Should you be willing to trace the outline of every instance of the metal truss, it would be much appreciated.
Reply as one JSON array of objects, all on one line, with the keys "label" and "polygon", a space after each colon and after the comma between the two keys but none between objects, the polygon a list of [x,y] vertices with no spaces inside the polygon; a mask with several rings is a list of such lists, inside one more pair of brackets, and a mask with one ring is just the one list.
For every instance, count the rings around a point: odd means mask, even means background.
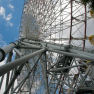
[{"label": "metal truss", "polygon": [[[87,90],[87,92],[91,90],[91,92],[92,92],[94,88],[93,73],[92,74],[93,70],[94,54],[92,50],[91,49],[88,53],[86,49],[84,52],[83,52],[78,49],[78,50],[71,46],[71,47],[68,45],[64,45],[49,43],[33,41],[26,39],[21,39],[2,48],[0,52],[1,57],[0,60],[4,60],[2,59],[6,56],[5,55],[4,53],[8,54],[7,60],[5,65],[0,66],[0,73],[1,79],[0,84],[0,88],[2,88],[3,79],[6,74],[6,85],[5,89],[4,94],[13,94],[17,93],[26,94],[43,94],[50,94],[65,93],[63,94],[75,93],[80,92],[80,90],[88,89]],[[13,48],[16,53],[15,57],[15,61],[11,61]],[[56,60],[52,59],[53,54],[58,54],[58,56]],[[16,79],[18,84],[15,87],[15,83]],[[88,61],[90,62],[86,63],[84,63]]]},{"label": "metal truss", "polygon": [[7,59],[5,64],[1,66],[0,67],[0,89],[4,88],[4,93],[2,94],[74,94],[89,93],[93,94],[94,90],[94,64],[93,66],[94,60],[94,48],[90,44],[87,37],[94,33],[91,33],[94,29],[93,25],[94,23],[89,15],[90,10],[86,6],[82,5],[80,1],[76,0],[25,0],[24,3],[21,19],[19,33],[19,40],[16,41],[0,49],[0,62],[2,62],[5,58]]}]

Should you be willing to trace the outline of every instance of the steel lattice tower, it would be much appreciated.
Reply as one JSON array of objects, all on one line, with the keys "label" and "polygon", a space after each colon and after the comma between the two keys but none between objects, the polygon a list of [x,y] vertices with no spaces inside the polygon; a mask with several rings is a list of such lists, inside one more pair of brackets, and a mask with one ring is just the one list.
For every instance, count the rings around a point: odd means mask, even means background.
[{"label": "steel lattice tower", "polygon": [[[23,10],[21,18],[19,33],[19,40],[13,42],[6,46],[1,48],[0,51],[0,59],[1,63],[7,56],[6,64],[0,66],[0,77],[1,75],[0,87],[1,91],[3,87],[3,83],[5,89],[4,94],[81,94],[90,93],[88,94],[93,94],[94,90],[94,65],[93,67],[94,59],[94,49],[89,42],[87,36],[91,35],[94,28],[92,24],[93,19],[91,19],[89,12],[90,12],[88,8],[86,6],[82,5],[80,1],[76,0],[25,0],[24,3]],[[14,61],[12,58],[14,58],[15,57]]]}]

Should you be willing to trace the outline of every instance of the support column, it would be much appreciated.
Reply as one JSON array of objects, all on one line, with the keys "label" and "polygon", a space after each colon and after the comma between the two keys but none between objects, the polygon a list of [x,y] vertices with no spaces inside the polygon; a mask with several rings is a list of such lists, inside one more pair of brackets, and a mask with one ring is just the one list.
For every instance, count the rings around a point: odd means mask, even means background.
[{"label": "support column", "polygon": [[46,87],[46,93],[49,94],[48,85],[48,80],[47,71],[47,67],[46,54],[46,50],[44,53],[44,74]]},{"label": "support column", "polygon": [[[10,62],[12,57],[12,52],[10,52],[7,59],[6,63]],[[6,76],[6,87],[7,87],[9,79],[9,72]],[[0,85],[0,89],[1,89],[4,77],[4,74],[1,78]]]},{"label": "support column", "polygon": [[[8,72],[6,76],[6,88],[7,88],[9,81],[10,72]],[[12,56],[13,55],[12,51],[11,51],[8,56],[7,62],[5,63],[11,62]]]},{"label": "support column", "polygon": [[[86,9],[86,4],[85,7],[85,23],[84,21],[85,25],[84,34],[84,39],[86,39],[86,31],[87,19],[86,21],[87,16]],[[85,48],[85,40],[83,40],[83,52]]]},{"label": "support column", "polygon": [[71,1],[70,4],[71,9],[70,7],[71,11],[71,17],[70,30],[70,34],[69,39],[70,37],[69,42],[69,46],[71,44],[72,36],[72,19],[73,21],[72,10],[73,10],[72,7],[72,0],[70,0]]},{"label": "support column", "polygon": [[10,91],[9,90],[18,76],[20,73],[20,72],[22,69],[24,65],[23,63],[18,69],[19,70],[16,70],[14,75],[12,79],[6,89],[4,93],[5,94],[6,94]]}]

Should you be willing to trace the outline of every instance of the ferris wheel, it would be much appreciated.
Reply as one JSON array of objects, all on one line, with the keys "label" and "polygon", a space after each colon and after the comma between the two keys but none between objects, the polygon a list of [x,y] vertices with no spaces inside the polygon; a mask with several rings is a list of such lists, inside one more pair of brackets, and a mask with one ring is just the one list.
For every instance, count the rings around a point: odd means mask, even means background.
[{"label": "ferris wheel", "polygon": [[[69,94],[92,93],[94,90],[94,75],[94,68],[93,64],[94,60],[94,46],[93,48],[94,42],[94,11],[89,10],[87,6],[85,6],[78,0],[25,0],[24,3],[19,32],[19,44],[16,49],[14,47],[14,51],[18,54],[16,54],[15,59],[20,59],[21,57],[23,58],[27,55],[35,52],[41,49],[42,54],[35,54],[33,58],[28,58],[29,60],[24,64],[18,67],[18,69],[20,72],[16,79],[18,85],[16,85],[13,90],[13,86],[8,89],[5,90],[4,94],[8,94],[5,92],[10,92],[10,94],[18,93],[19,94]],[[12,70],[11,74],[12,76],[12,72],[15,73]],[[47,51],[44,51],[44,47],[45,49]],[[17,70],[17,68],[14,69]]]}]

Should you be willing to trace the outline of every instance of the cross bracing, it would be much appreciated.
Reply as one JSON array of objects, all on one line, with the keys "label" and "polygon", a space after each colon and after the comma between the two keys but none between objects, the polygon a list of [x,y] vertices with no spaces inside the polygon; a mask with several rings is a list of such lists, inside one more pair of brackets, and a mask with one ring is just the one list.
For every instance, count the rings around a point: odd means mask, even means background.
[{"label": "cross bracing", "polygon": [[[12,43],[6,46],[1,48],[0,53],[0,61],[4,61],[5,57],[7,58],[6,64],[0,66],[0,77],[1,75],[0,87],[1,91],[5,80],[4,93],[5,94],[72,94],[89,93],[93,94],[94,90],[94,75],[93,71],[94,65],[93,67],[94,57],[94,51],[93,46],[91,46],[89,42],[87,37],[94,33],[91,32],[94,28],[92,24],[94,24],[89,14],[90,10],[85,6],[80,3],[80,1],[72,0],[25,0],[24,3],[19,32],[19,40]],[[14,58],[15,57],[14,61],[12,58]]]},{"label": "cross bracing", "polygon": [[[36,93],[41,94],[43,91],[44,93],[45,94],[51,94],[59,92],[59,88],[60,88],[62,92],[66,92],[69,88],[71,89],[67,92],[77,92],[78,88],[92,88],[89,90],[93,90],[93,75],[92,71],[94,59],[93,50],[84,50],[84,52],[83,52],[78,49],[75,50],[74,47],[66,45],[56,44],[46,42],[36,42],[29,40],[25,39],[12,43],[5,47],[7,48],[6,51],[3,47],[2,49],[5,53],[8,52],[9,52],[9,57],[8,55],[7,62],[11,56],[10,48],[12,51],[13,47],[16,53],[14,62],[10,60],[7,64],[1,66],[0,69],[0,74],[2,81],[1,79],[1,84],[3,81],[3,77],[7,72],[7,78],[6,83],[8,80],[8,84],[6,84],[6,88],[4,94],[7,94],[10,90],[10,94],[16,93],[18,92],[19,93],[26,92],[26,93],[29,92],[29,94]],[[14,88],[11,87],[17,78],[18,83],[16,87]],[[1,51],[1,57],[1,61],[4,55]],[[53,57],[53,54],[58,54],[56,58]],[[87,61],[89,61],[88,63],[84,63]],[[62,83],[62,85],[59,84]],[[10,72],[10,76],[9,74]],[[61,85],[61,89],[60,87]]]}]

